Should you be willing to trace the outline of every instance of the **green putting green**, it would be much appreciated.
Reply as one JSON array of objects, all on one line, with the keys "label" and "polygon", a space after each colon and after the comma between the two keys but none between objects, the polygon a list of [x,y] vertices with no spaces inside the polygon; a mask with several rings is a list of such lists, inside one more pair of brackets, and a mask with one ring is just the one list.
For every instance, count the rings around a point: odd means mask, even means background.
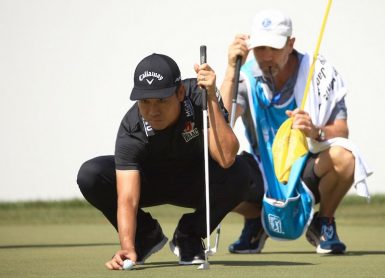
[{"label": "green putting green", "polygon": [[[363,198],[346,197],[336,217],[339,235],[348,247],[347,254],[338,256],[318,255],[304,237],[294,241],[279,242],[268,239],[262,254],[236,255],[228,253],[227,246],[238,237],[242,226],[242,218],[235,214],[228,215],[223,222],[219,250],[215,255],[210,257],[210,270],[197,270],[197,266],[178,266],[177,259],[170,251],[167,245],[159,252],[150,257],[143,266],[137,266],[133,271],[108,271],[103,265],[119,247],[117,235],[115,231],[101,214],[82,201],[7,203],[0,203],[0,277],[154,277],[159,278],[168,277],[277,277],[281,276],[290,277],[382,277],[385,270],[385,243],[383,239],[385,232],[385,196],[375,195],[369,205]],[[161,206],[149,209],[162,225],[165,234],[170,238],[181,214],[187,210],[169,206]],[[210,238],[214,241],[215,233]]]}]

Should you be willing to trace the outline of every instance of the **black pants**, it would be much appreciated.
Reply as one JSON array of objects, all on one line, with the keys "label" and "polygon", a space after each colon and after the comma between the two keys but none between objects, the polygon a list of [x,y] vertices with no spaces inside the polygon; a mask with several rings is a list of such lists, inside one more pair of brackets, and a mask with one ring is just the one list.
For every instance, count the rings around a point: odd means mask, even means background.
[{"label": "black pants", "polygon": [[[179,231],[202,238],[206,238],[206,220],[204,174],[203,163],[198,163],[191,169],[175,169],[175,175],[147,175],[141,172],[141,192],[139,208],[165,204],[170,204],[184,207],[195,208],[194,212],[183,215],[178,224]],[[235,162],[229,169],[223,169],[211,158],[209,162],[210,196],[210,228],[212,232],[226,215],[241,202],[249,198],[251,194],[255,194],[255,188],[262,188],[259,194],[263,194],[263,188],[262,181],[259,176],[255,176],[255,170],[249,157],[243,156],[238,156]],[[114,156],[100,156],[85,162],[81,167],[78,174],[77,182],[82,193],[86,200],[103,213],[113,226],[117,229],[117,198]],[[145,233],[153,228],[156,222],[149,213],[139,209],[137,215],[137,234]]]}]

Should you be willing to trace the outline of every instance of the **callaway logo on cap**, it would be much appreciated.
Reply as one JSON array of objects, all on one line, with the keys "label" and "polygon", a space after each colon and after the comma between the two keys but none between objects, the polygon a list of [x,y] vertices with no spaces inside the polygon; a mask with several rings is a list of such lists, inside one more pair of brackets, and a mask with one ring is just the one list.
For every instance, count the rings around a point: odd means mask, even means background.
[{"label": "callaway logo on cap", "polygon": [[131,93],[130,99],[135,100],[157,98],[165,98],[170,96],[174,93],[181,82],[181,76],[180,71],[175,61],[168,56],[155,53],[144,58],[136,67],[134,77],[134,87]]},{"label": "callaway logo on cap", "polygon": [[159,81],[163,79],[163,76],[160,74],[155,72],[151,72],[145,71],[144,73],[139,76],[139,81],[143,81],[143,80],[147,81],[150,86],[154,80],[154,78],[158,79]]}]

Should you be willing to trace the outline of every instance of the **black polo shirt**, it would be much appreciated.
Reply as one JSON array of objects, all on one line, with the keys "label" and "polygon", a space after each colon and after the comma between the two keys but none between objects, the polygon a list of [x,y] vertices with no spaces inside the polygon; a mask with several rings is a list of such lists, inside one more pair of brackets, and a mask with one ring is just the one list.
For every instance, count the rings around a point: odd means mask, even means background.
[{"label": "black polo shirt", "polygon": [[[181,170],[189,169],[199,164],[203,163],[203,121],[201,91],[196,83],[196,79],[187,79],[182,81],[186,91],[186,98],[181,104],[182,107],[180,116],[175,125],[161,131],[154,131],[141,117],[137,103],[127,112],[122,121],[117,136],[115,150],[115,159],[116,169],[121,170],[138,170],[143,171],[147,174],[156,175],[172,174]],[[227,112],[224,108],[220,96],[218,96],[223,113],[227,121]]]}]

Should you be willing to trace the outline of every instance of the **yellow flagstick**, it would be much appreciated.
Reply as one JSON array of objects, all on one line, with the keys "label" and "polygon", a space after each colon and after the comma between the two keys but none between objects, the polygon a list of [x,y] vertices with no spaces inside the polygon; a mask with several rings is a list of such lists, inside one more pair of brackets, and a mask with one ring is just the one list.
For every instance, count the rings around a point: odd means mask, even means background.
[{"label": "yellow flagstick", "polygon": [[332,0],[329,0],[328,3],[324,16],[321,28],[316,47],[313,57],[313,60],[308,74],[307,81],[301,106],[301,110],[303,110],[306,100],[310,86],[312,78],[314,73],[315,65],[316,60],[318,56],[319,50],[323,36],[327,20],[332,2]]},{"label": "yellow flagstick", "polygon": [[[282,124],[278,130],[273,143],[272,150],[275,173],[279,181],[283,183],[287,182],[289,178],[291,168],[296,160],[308,152],[308,148],[305,135],[299,129],[292,129],[293,119],[291,117]],[[309,71],[305,88],[304,94],[300,108],[303,110],[308,94],[315,67],[315,63],[317,59],[321,42],[332,2],[332,0],[329,0],[324,16],[315,51],[313,56],[313,60]]]}]

